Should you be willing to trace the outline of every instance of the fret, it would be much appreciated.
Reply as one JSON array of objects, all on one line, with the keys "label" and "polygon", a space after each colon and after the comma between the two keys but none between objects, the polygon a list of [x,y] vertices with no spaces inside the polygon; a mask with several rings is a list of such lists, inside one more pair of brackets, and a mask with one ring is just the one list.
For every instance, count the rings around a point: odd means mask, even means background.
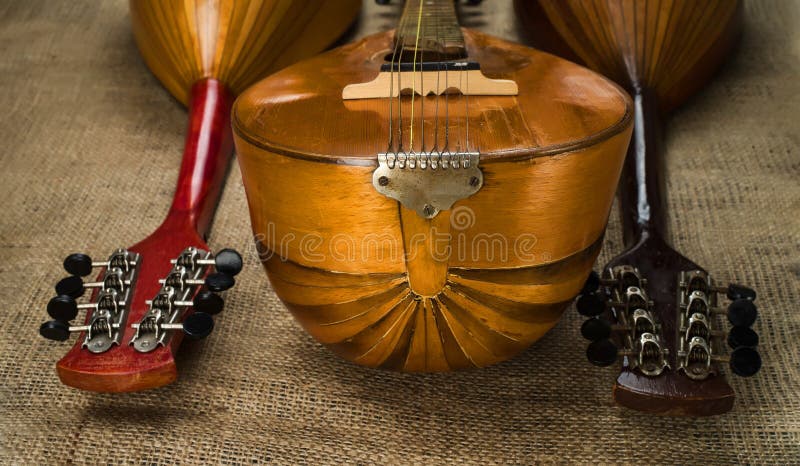
[{"label": "fret", "polygon": [[[407,0],[403,11],[395,40],[400,42],[402,49],[399,62],[412,62],[415,50],[428,62],[453,60],[466,58],[467,55],[463,35],[459,24],[453,0]],[[422,10],[420,17],[420,6]]]}]

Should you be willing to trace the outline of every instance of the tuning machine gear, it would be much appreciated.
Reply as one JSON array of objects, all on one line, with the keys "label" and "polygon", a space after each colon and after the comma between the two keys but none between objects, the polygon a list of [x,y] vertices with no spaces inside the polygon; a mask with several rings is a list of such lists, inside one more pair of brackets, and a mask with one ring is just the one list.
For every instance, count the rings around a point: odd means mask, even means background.
[{"label": "tuning machine gear", "polygon": [[[680,311],[678,318],[678,327],[682,336],[678,353],[679,369],[692,379],[703,380],[717,373],[716,364],[727,362],[733,373],[744,377],[753,376],[761,367],[761,357],[755,348],[758,344],[758,334],[750,328],[757,319],[757,309],[754,301],[756,294],[752,289],[734,284],[724,287],[715,286],[710,276],[702,269],[680,272],[678,280],[678,304]],[[725,315],[732,328],[726,335],[717,325],[714,315]],[[726,308],[718,306],[719,295],[725,296],[732,301]],[[722,341],[726,341],[733,351],[727,356],[722,355]]]},{"label": "tuning machine gear", "polygon": [[[670,351],[662,344],[661,327],[652,310],[652,303],[646,292],[647,280],[642,277],[638,269],[627,265],[610,268],[603,278],[593,271],[587,279],[576,303],[577,311],[588,318],[581,327],[581,335],[591,342],[587,349],[587,358],[593,364],[603,366],[610,365],[621,356],[627,357],[627,364],[645,375],[656,376],[670,366],[666,358]],[[622,347],[612,341],[612,336]]]},{"label": "tuning machine gear", "polygon": [[[54,319],[45,323],[40,326],[40,335],[51,340],[64,341],[68,339],[70,333],[85,332],[82,346],[95,353],[101,353],[120,343],[121,335],[120,330],[124,325],[129,310],[130,300],[138,269],[139,255],[123,249],[116,249],[105,262],[93,262],[88,255],[77,253],[71,254],[64,261],[64,268],[73,275],[59,281],[56,287],[57,296],[48,301],[47,312]],[[80,276],[87,276],[94,267],[106,267],[102,280],[97,282],[83,282]],[[88,312],[85,325],[75,326],[69,324],[83,308]],[[86,289],[97,289],[92,302],[78,304],[76,300],[83,295]]]},{"label": "tuning machine gear", "polygon": [[[195,339],[204,338],[213,330],[214,325],[211,316],[222,311],[225,302],[216,292],[227,290],[235,284],[233,276],[242,270],[242,259],[238,252],[231,249],[224,249],[215,255],[194,247],[188,247],[175,259],[171,260],[173,267],[164,279],[158,280],[162,287],[153,299],[145,302],[150,307],[140,321],[131,325],[136,331],[129,343],[139,352],[148,352],[166,344],[174,330],[181,330],[188,336]],[[217,272],[208,273],[212,265]]]}]

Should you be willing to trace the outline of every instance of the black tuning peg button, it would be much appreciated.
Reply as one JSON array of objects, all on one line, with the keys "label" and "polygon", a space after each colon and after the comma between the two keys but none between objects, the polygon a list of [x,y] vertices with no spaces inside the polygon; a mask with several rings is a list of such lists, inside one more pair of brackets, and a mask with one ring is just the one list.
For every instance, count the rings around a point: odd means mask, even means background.
[{"label": "black tuning peg button", "polygon": [[66,322],[70,321],[76,317],[78,312],[78,306],[74,298],[68,295],[59,295],[49,300],[47,307],[47,311],[50,316],[57,320]]},{"label": "black tuning peg button", "polygon": [[605,303],[596,293],[582,294],[577,300],[576,307],[580,314],[589,317],[594,317],[600,315],[605,309]]},{"label": "black tuning peg button", "polygon": [[754,347],[758,345],[759,341],[759,335],[749,327],[742,327],[734,326],[728,334],[727,340],[728,344],[732,349],[736,349],[740,347]]},{"label": "black tuning peg button", "polygon": [[235,276],[242,270],[243,262],[241,255],[236,251],[232,249],[223,249],[216,254],[214,258],[215,263],[215,267],[217,271],[231,276]]},{"label": "black tuning peg button", "polygon": [[749,377],[754,375],[760,370],[762,363],[760,355],[755,349],[748,347],[740,347],[732,351],[730,358],[730,366],[732,371],[737,375],[743,377]]},{"label": "black tuning peg button", "polygon": [[611,325],[607,320],[598,318],[593,318],[585,321],[581,327],[581,335],[586,339],[594,342],[595,341],[608,339],[611,333]]},{"label": "black tuning peg button", "polygon": [[63,266],[66,271],[72,275],[81,276],[86,276],[90,274],[93,268],[92,259],[88,255],[80,253],[73,253],[66,257],[63,263]]},{"label": "black tuning peg button", "polygon": [[591,342],[587,348],[586,354],[589,361],[591,363],[598,366],[608,366],[612,364],[617,360],[618,354],[618,349],[611,340],[607,339]]},{"label": "black tuning peg button", "polygon": [[208,290],[215,292],[223,291],[228,289],[235,285],[235,279],[231,276],[224,273],[217,272],[208,275],[205,280],[205,284]]},{"label": "black tuning peg button", "polygon": [[82,279],[78,276],[72,275],[74,276],[67,277],[61,280],[56,284],[55,289],[57,295],[65,295],[76,299],[84,294],[85,288]]},{"label": "black tuning peg button", "polygon": [[389,4],[391,0],[375,0],[375,3],[379,5],[387,5]]},{"label": "black tuning peg button", "polygon": [[196,311],[202,312],[211,315],[215,315],[222,311],[224,304],[224,300],[218,295],[210,291],[201,290],[193,300],[193,306]]},{"label": "black tuning peg button", "polygon": [[727,313],[728,319],[733,326],[742,327],[749,327],[753,325],[758,316],[756,305],[750,299],[740,298],[732,302],[728,307],[728,311]]},{"label": "black tuning peg button", "polygon": [[599,289],[600,283],[600,277],[598,273],[592,270],[585,282],[581,291],[581,294],[588,294],[593,293]]},{"label": "black tuning peg button", "polygon": [[752,301],[756,299],[756,293],[753,289],[740,285],[730,283],[726,291],[727,298],[731,300],[747,299]]},{"label": "black tuning peg button", "polygon": [[40,335],[45,338],[56,341],[66,341],[69,337],[70,333],[69,329],[69,325],[65,322],[58,320],[52,320],[41,324],[39,331]]},{"label": "black tuning peg button", "polygon": [[184,332],[189,338],[196,339],[200,339],[204,338],[210,334],[214,327],[214,322],[212,316],[204,312],[195,312],[187,317],[182,324],[182,328]]}]

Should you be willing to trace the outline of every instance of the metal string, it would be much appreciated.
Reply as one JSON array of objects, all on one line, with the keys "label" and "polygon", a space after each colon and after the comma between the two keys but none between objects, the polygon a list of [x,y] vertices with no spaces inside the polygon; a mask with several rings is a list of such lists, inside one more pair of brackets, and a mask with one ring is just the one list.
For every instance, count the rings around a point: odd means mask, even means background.
[{"label": "metal string", "polygon": [[[416,65],[417,53],[419,46],[420,31],[423,7],[424,0],[419,1],[418,15],[416,29],[415,45],[412,63],[412,85],[411,104],[410,127],[410,143],[409,143],[412,154],[414,150],[413,140],[414,132],[414,103],[416,91]],[[421,71],[420,73],[420,79],[422,76]]]},{"label": "metal string", "polygon": [[[395,60],[397,56],[397,53],[401,43],[400,36],[400,29],[398,25],[398,32],[396,35],[396,42],[392,54],[390,66],[390,78],[389,101],[389,117],[388,115],[389,123],[389,131],[388,146],[386,151],[387,155],[392,150],[393,144],[393,99],[392,94],[394,91],[394,74]],[[398,70],[398,81],[399,79],[399,68]],[[398,82],[398,88],[399,86],[399,80]]]}]

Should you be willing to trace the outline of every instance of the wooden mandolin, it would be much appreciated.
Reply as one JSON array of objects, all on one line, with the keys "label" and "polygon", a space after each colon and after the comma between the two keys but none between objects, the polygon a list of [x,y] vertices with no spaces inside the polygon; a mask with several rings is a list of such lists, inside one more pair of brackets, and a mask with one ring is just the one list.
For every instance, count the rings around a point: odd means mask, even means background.
[{"label": "wooden mandolin", "polygon": [[453,0],[408,0],[396,31],[377,34],[289,67],[254,85],[237,99],[233,111],[234,138],[250,209],[252,225],[263,264],[275,291],[306,331],[339,355],[361,365],[409,371],[442,371],[491,365],[519,353],[548,331],[580,290],[598,254],[632,127],[632,106],[629,96],[615,84],[591,71],[548,54],[459,27]]},{"label": "wooden mandolin", "polygon": [[[591,318],[582,325],[582,335],[592,341],[586,353],[592,364],[610,365],[622,357],[622,368],[614,388],[614,397],[622,406],[660,414],[698,416],[719,414],[732,409],[734,393],[724,376],[727,367],[739,376],[751,376],[761,368],[757,335],[750,327],[756,319],[755,292],[739,285],[720,287],[705,270],[667,244],[664,159],[660,144],[661,118],[697,91],[710,77],[731,50],[739,29],[741,8],[738,1],[648,0],[539,0],[542,7],[556,30],[588,66],[614,79],[634,95],[635,126],[633,140],[625,162],[619,193],[626,249],[603,267],[602,276],[591,276],[577,302],[578,311]],[[529,1],[516,1],[521,16],[528,18]],[[725,315],[733,328],[727,331],[720,315]],[[724,346],[732,347],[732,354],[725,356]],[[722,296],[733,302],[724,308]]]},{"label": "wooden mandolin", "polygon": [[[230,111],[234,96],[260,77],[324,48],[343,32],[358,12],[359,1],[266,0],[262,1],[217,0],[131,0],[130,7],[135,38],[148,67],[177,99],[189,106],[189,124],[178,181],[171,208],[161,226],[146,239],[129,248],[115,250],[106,260],[95,261],[83,254],[71,254],[63,264],[71,276],[57,283],[57,295],[47,306],[53,320],[42,325],[39,332],[47,338],[63,341],[73,332],[81,333],[75,345],[57,364],[58,375],[64,384],[83,389],[107,392],[135,391],[165,385],[177,379],[174,355],[184,334],[197,339],[208,335],[213,327],[212,315],[222,310],[223,300],[217,293],[234,285],[233,276],[242,268],[242,259],[233,249],[211,254],[205,240],[217,204],[233,148],[230,127]],[[82,308],[87,310],[84,325],[69,325]],[[85,282],[81,279],[99,268],[96,282]],[[92,290],[89,302],[76,303],[86,290]]]}]

